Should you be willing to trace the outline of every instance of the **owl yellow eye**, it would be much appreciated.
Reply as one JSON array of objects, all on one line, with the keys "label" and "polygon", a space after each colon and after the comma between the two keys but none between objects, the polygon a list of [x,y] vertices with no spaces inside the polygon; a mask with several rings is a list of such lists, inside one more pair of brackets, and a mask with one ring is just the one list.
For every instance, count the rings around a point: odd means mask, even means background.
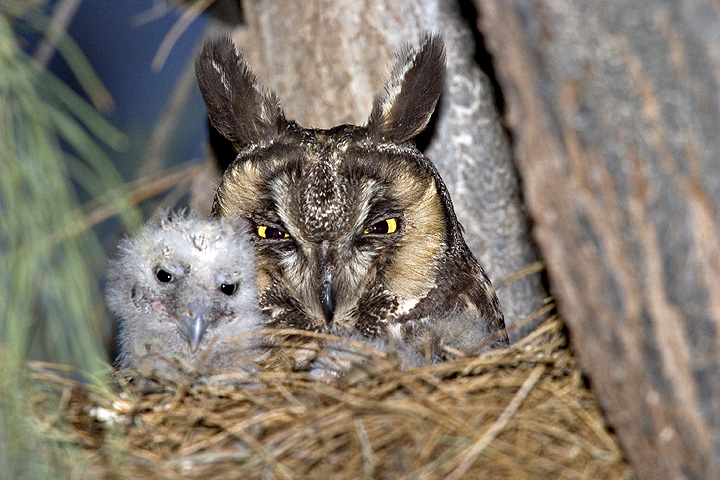
[{"label": "owl yellow eye", "polygon": [[289,234],[280,229],[263,225],[257,226],[257,233],[261,238],[276,239],[289,238]]},{"label": "owl yellow eye", "polygon": [[389,234],[394,233],[397,229],[397,220],[394,218],[390,218],[377,222],[364,230],[364,234]]}]

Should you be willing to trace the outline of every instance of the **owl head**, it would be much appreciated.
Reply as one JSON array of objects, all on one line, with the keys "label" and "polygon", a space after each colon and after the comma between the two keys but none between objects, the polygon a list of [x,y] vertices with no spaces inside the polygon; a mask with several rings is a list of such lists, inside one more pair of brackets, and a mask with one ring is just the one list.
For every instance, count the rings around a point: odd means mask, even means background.
[{"label": "owl head", "polygon": [[188,365],[233,369],[240,363],[238,355],[243,353],[249,343],[225,341],[236,336],[246,334],[262,327],[263,318],[259,312],[254,277],[254,253],[245,239],[245,234],[228,221],[210,221],[179,212],[168,212],[157,222],[147,223],[135,236],[125,239],[120,246],[121,255],[110,264],[107,292],[108,307],[118,318],[120,328],[118,364],[123,367],[135,368],[149,366],[157,370],[165,370],[169,360],[178,360]]},{"label": "owl head", "polygon": [[372,338],[392,333],[410,337],[453,315],[470,319],[486,339],[504,327],[501,310],[486,275],[465,244],[447,189],[432,162],[415,147],[414,139],[427,125],[442,91],[445,63],[443,44],[438,36],[426,34],[417,48],[405,47],[397,54],[394,67],[382,93],[377,96],[365,126],[342,125],[329,129],[304,128],[286,118],[274,94],[262,89],[230,38],[207,42],[197,59],[196,72],[211,124],[233,144],[238,156],[224,173],[213,206],[214,216],[243,218],[251,234],[257,254],[256,280],[261,294],[261,305],[276,325],[322,331],[357,333]]}]

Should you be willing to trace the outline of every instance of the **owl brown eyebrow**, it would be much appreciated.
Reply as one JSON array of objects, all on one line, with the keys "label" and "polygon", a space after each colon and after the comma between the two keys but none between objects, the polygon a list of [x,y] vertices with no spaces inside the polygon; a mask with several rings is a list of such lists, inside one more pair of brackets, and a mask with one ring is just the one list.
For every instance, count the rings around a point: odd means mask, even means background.
[{"label": "owl brown eyebrow", "polygon": [[251,215],[250,220],[254,227],[262,226],[266,226],[283,230],[286,230],[286,228],[275,212],[265,212],[262,214],[255,214]]},{"label": "owl brown eyebrow", "polygon": [[365,219],[365,223],[369,225],[385,219],[394,217],[403,218],[402,210],[397,206],[393,200],[386,198],[380,199],[370,199],[370,207]]},{"label": "owl brown eyebrow", "polygon": [[278,204],[271,196],[271,192],[265,191],[261,198],[258,199],[258,203],[256,207],[252,209],[248,216],[249,220],[257,223],[270,222],[278,225],[282,225],[282,221],[277,213]]}]

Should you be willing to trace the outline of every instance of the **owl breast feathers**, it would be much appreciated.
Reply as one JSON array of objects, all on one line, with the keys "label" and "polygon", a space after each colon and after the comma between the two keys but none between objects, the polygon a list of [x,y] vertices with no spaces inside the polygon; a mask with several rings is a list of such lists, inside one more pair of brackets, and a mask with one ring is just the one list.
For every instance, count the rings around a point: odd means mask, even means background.
[{"label": "owl breast feathers", "polygon": [[378,96],[365,126],[342,125],[326,130],[304,128],[286,119],[273,93],[262,90],[239,52],[229,38],[207,42],[196,61],[196,72],[211,124],[234,146],[238,156],[225,171],[214,202],[214,216],[242,219],[250,232],[257,255],[257,281],[262,309],[271,317],[270,325],[313,330],[369,339],[385,338],[418,352],[429,352],[432,361],[444,359],[448,348],[474,352],[507,345],[502,312],[489,280],[465,243],[449,194],[433,163],[416,148],[413,138],[426,127],[441,93],[445,66],[443,44],[437,36],[425,35],[419,47],[401,49],[383,93]]}]

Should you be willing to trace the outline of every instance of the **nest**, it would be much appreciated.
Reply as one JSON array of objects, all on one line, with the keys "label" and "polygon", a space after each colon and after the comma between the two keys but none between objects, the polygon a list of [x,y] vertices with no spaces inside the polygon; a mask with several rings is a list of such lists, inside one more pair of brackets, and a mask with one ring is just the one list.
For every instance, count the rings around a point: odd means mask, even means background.
[{"label": "nest", "polygon": [[[197,378],[144,380],[132,382],[116,377],[113,391],[74,381],[47,365],[35,364],[35,379],[44,385],[43,398],[36,398],[35,411],[49,438],[75,446],[76,454],[67,457],[64,468],[81,478],[113,477],[166,479],[295,478],[404,478],[421,479],[498,478],[625,479],[633,476],[618,446],[607,429],[592,393],[587,389],[568,345],[561,320],[553,316],[522,342],[504,350],[423,367],[406,367],[391,355],[378,355],[339,378],[320,380],[302,372],[270,371],[254,374],[252,387],[234,385],[226,381],[201,381]],[[46,407],[55,398],[54,408]]]}]

